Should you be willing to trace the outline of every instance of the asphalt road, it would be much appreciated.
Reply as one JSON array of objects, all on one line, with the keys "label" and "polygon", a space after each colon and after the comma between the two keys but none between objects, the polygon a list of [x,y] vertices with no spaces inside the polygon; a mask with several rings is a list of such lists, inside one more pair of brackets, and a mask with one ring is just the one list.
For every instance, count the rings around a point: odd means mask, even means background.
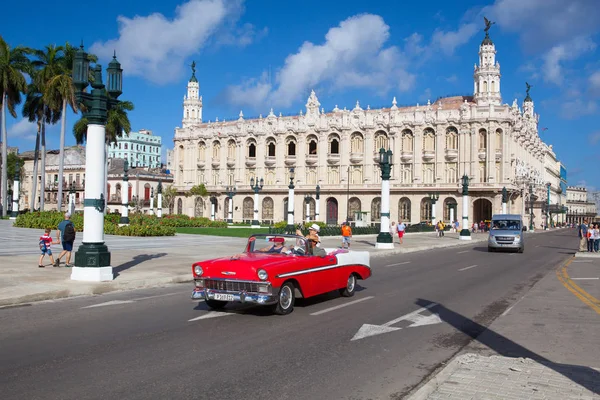
[{"label": "asphalt road", "polygon": [[[276,316],[261,308],[230,307],[223,313],[209,311],[204,303],[190,300],[191,285],[183,285],[34,304],[30,306],[0,309],[0,398],[5,399],[236,399],[240,398],[323,399],[375,399],[400,398],[463,347],[477,334],[476,323],[487,326],[526,292],[531,286],[574,252],[577,241],[573,229],[549,233],[528,235],[525,254],[489,253],[482,244],[373,259],[374,277],[362,283],[362,289],[349,299],[332,294],[297,302],[294,312],[287,316]],[[436,320],[430,310],[454,316],[446,321]],[[354,340],[364,332],[388,331]]]}]

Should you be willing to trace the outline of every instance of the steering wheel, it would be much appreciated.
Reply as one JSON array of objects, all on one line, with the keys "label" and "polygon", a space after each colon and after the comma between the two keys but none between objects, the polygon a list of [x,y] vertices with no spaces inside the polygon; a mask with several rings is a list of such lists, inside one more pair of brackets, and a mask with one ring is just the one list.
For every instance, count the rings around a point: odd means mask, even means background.
[{"label": "steering wheel", "polygon": [[302,247],[296,247],[295,246],[294,251],[297,255],[305,255],[305,249]]}]

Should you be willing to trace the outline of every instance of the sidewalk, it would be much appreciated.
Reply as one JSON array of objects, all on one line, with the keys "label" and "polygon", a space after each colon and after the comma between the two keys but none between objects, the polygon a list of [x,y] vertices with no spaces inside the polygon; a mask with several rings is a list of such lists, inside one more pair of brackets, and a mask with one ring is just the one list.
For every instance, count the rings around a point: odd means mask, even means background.
[{"label": "sidewalk", "polygon": [[[478,336],[437,374],[410,396],[408,400],[543,399],[556,400],[579,399],[600,399],[600,349],[598,335],[600,329],[600,259],[579,260],[572,258],[562,267],[543,278]],[[444,318],[442,310],[440,317],[446,321],[457,318],[457,314]],[[463,317],[458,315],[458,320],[468,321]]]},{"label": "sidewalk", "polygon": [[[55,268],[49,265],[50,261],[46,258],[47,267],[37,268],[39,253],[37,246],[41,230],[12,227],[12,221],[0,220],[0,240],[4,243],[0,248],[0,306],[11,305],[76,296],[104,294],[108,292],[149,287],[163,286],[174,283],[191,282],[191,266],[193,262],[232,255],[241,251],[247,242],[246,238],[236,238],[181,234],[171,237],[142,238],[105,235],[105,241],[111,252],[111,263],[114,268],[115,278],[112,282],[82,282],[70,280],[71,269],[64,267],[64,258],[60,268]],[[396,241],[394,249],[386,250],[375,249],[376,235],[353,236],[351,250],[369,251],[373,258],[393,254],[400,254],[439,248],[470,245],[487,240],[487,234],[474,234],[472,241],[460,241],[457,233],[447,233],[445,237],[439,238],[433,233],[422,233],[418,234],[406,234],[402,246]],[[341,237],[322,237],[322,246],[328,248],[338,248],[341,243]],[[59,253],[60,245],[53,245],[55,257]],[[78,234],[74,249],[79,246],[82,235]]]}]

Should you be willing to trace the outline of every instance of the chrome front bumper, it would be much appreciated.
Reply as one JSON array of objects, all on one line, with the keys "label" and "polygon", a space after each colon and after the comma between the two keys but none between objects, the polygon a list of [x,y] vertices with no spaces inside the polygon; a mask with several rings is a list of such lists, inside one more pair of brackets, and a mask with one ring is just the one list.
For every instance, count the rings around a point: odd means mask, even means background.
[{"label": "chrome front bumper", "polygon": [[277,303],[277,296],[266,294],[257,293],[239,292],[226,291],[202,288],[196,288],[191,295],[191,299],[196,300],[215,300],[215,294],[224,294],[233,296],[233,300],[229,300],[235,302],[256,304],[261,305],[269,305]]}]

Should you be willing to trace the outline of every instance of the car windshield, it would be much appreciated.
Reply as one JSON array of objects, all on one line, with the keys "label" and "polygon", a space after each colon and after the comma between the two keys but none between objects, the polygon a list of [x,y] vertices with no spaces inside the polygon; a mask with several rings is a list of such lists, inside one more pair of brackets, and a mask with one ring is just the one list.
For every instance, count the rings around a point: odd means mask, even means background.
[{"label": "car windshield", "polygon": [[520,230],[521,228],[520,220],[512,219],[500,219],[498,220],[493,220],[492,223],[492,229],[497,230]]},{"label": "car windshield", "polygon": [[304,254],[306,247],[306,240],[301,237],[295,237],[271,235],[267,235],[263,236],[253,236],[249,238],[248,251],[250,253],[285,254],[283,255],[294,254]]}]

